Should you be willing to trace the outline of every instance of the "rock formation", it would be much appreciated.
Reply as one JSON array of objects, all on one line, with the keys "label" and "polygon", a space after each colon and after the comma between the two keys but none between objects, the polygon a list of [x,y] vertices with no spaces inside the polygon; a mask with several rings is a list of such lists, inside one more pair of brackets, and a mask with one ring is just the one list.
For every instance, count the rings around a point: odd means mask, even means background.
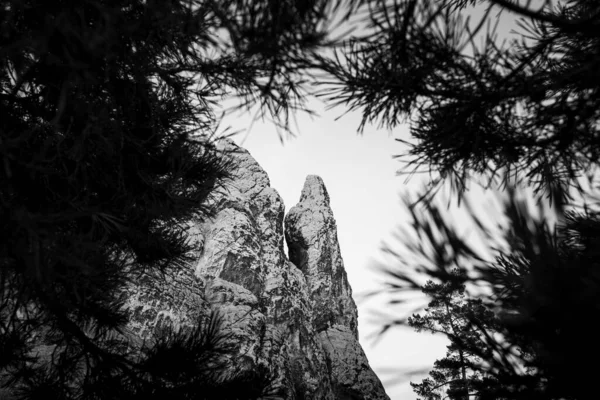
[{"label": "rock formation", "polygon": [[366,357],[358,341],[357,318],[357,310],[347,278],[339,248],[336,223],[329,202],[329,197],[321,177],[311,175],[306,179],[299,203],[291,209],[285,219],[285,234],[289,250],[289,258],[303,273],[307,282],[312,311],[312,323],[328,361],[331,366],[330,370],[335,399],[351,398],[364,399],[385,398],[380,381],[369,367]]},{"label": "rock formation", "polygon": [[202,223],[191,221],[191,230],[199,248],[195,264],[168,281],[147,282],[131,290],[129,305],[133,316],[130,326],[135,335],[143,337],[166,321],[181,326],[192,326],[213,310],[218,310],[224,319],[224,327],[232,333],[231,341],[239,350],[231,361],[232,373],[241,373],[244,369],[267,368],[281,390],[277,393],[287,399],[388,399],[379,380],[372,370],[358,341],[357,312],[340,253],[335,222],[323,181],[317,176],[307,177],[299,202],[285,218],[285,235],[289,248],[289,260],[284,252],[284,205],[277,191],[270,187],[269,177],[248,152],[229,141],[222,141],[222,149],[235,163],[233,176],[224,189],[211,200],[217,214],[210,221]]},{"label": "rock formation", "polygon": [[128,290],[126,307],[129,313],[128,335],[139,342],[149,340],[168,325],[177,329],[190,329],[205,321],[212,311],[218,311],[223,319],[223,327],[230,335],[228,339],[235,350],[228,359],[232,376],[259,369],[268,371],[277,395],[285,399],[337,400],[354,399],[375,400],[388,399],[378,378],[370,368],[366,357],[358,341],[357,311],[346,276],[337,239],[336,225],[323,181],[315,175],[307,178],[298,204],[291,209],[285,220],[285,235],[289,248],[289,260],[284,251],[284,205],[277,191],[270,187],[269,177],[248,152],[229,141],[222,141],[222,150],[234,161],[233,178],[210,201],[216,212],[213,218],[206,222],[190,221],[190,233],[198,248],[193,265],[166,276],[149,276],[136,282]]}]

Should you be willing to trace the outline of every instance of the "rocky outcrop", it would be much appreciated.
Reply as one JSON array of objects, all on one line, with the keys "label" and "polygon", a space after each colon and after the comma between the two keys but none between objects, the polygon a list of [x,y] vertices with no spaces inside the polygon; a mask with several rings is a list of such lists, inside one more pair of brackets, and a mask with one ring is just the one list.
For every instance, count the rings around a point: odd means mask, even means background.
[{"label": "rocky outcrop", "polygon": [[312,321],[322,347],[331,366],[331,379],[336,398],[385,398],[379,379],[370,368],[366,357],[358,341],[357,318],[357,309],[352,297],[352,291],[348,282],[338,244],[336,223],[329,202],[329,198],[325,185],[320,177],[311,175],[306,179],[299,203],[291,209],[285,219],[285,234],[289,250],[289,258],[303,273],[306,279],[312,310]]},{"label": "rocky outcrop", "polygon": [[291,209],[285,219],[285,235],[288,246],[290,259],[303,273],[306,278],[313,311],[313,318],[317,331],[321,332],[335,325],[345,326],[358,340],[357,321],[357,311],[342,260],[337,237],[337,228],[329,202],[329,197],[322,178],[312,175],[307,177],[301,195],[299,203]]},{"label": "rocky outcrop", "polygon": [[[206,298],[211,300],[211,307],[220,311],[226,320],[224,325],[236,332],[235,339],[239,344],[239,353],[244,354],[249,368],[254,368],[259,365],[269,368],[275,379],[285,383],[287,398],[303,398],[334,399],[326,357],[312,322],[312,310],[305,277],[285,256],[283,228],[284,206],[279,194],[270,185],[268,177],[248,152],[226,141],[222,147],[235,162],[236,166],[233,178],[226,187],[224,192],[214,200],[216,214],[213,220],[197,227],[199,240],[204,244],[195,267],[195,274],[209,284]],[[215,291],[214,282],[218,282],[219,290]]]},{"label": "rocky outcrop", "polygon": [[283,399],[339,400],[352,399],[378,400],[388,399],[379,380],[370,368],[358,340],[357,325],[357,311],[347,279],[337,239],[336,226],[325,185],[318,176],[308,176],[299,203],[291,209],[285,220],[285,234],[289,249],[289,260],[284,250],[284,205],[277,191],[270,187],[269,177],[248,152],[228,140],[221,143],[222,152],[233,162],[232,179],[208,203],[215,211],[214,217],[207,221],[189,221],[190,233],[197,249],[190,266],[170,269],[167,274],[147,275],[133,282],[126,292],[129,321],[126,332],[133,344],[147,343],[167,329],[188,330],[206,322],[212,313],[217,312],[222,318],[222,325],[232,350],[227,357],[228,373],[233,376],[259,370],[268,372],[271,393]]},{"label": "rocky outcrop", "polygon": [[358,341],[357,312],[344,268],[337,239],[336,226],[325,185],[319,176],[308,176],[299,203],[291,209],[285,220],[285,234],[289,250],[289,260],[284,251],[284,205],[277,191],[270,187],[269,177],[248,152],[229,141],[222,141],[221,149],[234,163],[232,180],[209,202],[215,211],[214,218],[206,222],[190,221],[190,230],[198,248],[194,265],[166,281],[142,282],[131,290],[129,305],[133,317],[129,327],[138,337],[143,337],[166,322],[185,327],[201,321],[212,311],[218,311],[224,319],[223,326],[231,335],[229,340],[235,349],[230,363],[233,374],[260,368],[267,371],[277,387],[276,394],[287,399],[369,399],[388,399],[380,382],[369,366],[365,355]]}]

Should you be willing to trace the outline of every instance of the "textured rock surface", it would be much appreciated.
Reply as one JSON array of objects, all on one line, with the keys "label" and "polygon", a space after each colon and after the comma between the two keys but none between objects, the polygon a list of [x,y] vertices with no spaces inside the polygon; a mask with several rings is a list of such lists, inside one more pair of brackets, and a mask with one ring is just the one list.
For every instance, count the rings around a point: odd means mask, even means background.
[{"label": "textured rock surface", "polygon": [[336,398],[354,398],[367,399],[386,398],[378,378],[370,368],[366,357],[358,341],[357,320],[357,308],[351,296],[352,292],[348,282],[339,247],[336,224],[329,202],[329,197],[321,177],[311,175],[307,177],[299,203],[290,210],[285,220],[285,234],[289,249],[290,260],[302,271],[306,278],[312,309],[313,324],[331,367],[331,379]]},{"label": "textured rock surface", "polygon": [[334,325],[346,326],[358,339],[357,324],[357,309],[351,296],[352,292],[348,283],[339,248],[336,223],[329,202],[329,196],[322,180],[319,176],[310,175],[306,179],[301,195],[300,202],[290,210],[285,220],[285,234],[289,250],[289,258],[303,273],[306,277],[313,310],[313,315],[317,330],[322,331]]},{"label": "textured rock surface", "polygon": [[136,344],[149,340],[168,326],[177,329],[189,329],[205,322],[213,310],[222,316],[224,329],[232,335],[228,339],[235,350],[231,353],[228,372],[234,375],[258,369],[267,370],[280,398],[292,400],[296,399],[329,400],[363,399],[367,400],[388,399],[379,380],[370,368],[358,340],[356,307],[352,299],[337,240],[336,226],[325,187],[320,177],[308,176],[300,200],[287,216],[285,232],[288,242],[290,260],[284,252],[284,205],[277,191],[270,187],[269,177],[248,152],[229,141],[222,141],[222,149],[236,164],[232,178],[223,190],[209,201],[216,211],[213,219],[204,222],[190,221],[190,233],[198,248],[193,265],[177,269],[166,275],[151,275],[136,281],[128,290],[126,307],[131,317],[126,331]]},{"label": "textured rock surface", "polygon": [[269,177],[248,152],[229,141],[222,141],[222,149],[236,164],[233,176],[223,191],[210,200],[216,212],[213,219],[205,223],[191,222],[191,232],[200,247],[194,265],[166,282],[142,282],[131,291],[129,306],[132,313],[131,331],[141,337],[168,321],[178,326],[187,326],[201,320],[212,310],[218,310],[224,318],[224,325],[232,334],[232,343],[238,350],[231,362],[233,374],[265,366],[280,388],[277,394],[286,399],[369,399],[388,399],[379,380],[369,367],[366,357],[358,341],[356,307],[352,299],[337,239],[336,226],[326,189],[321,178],[312,175],[307,178],[299,203],[291,209],[285,220],[290,260],[284,253],[284,205],[277,191],[270,187]]}]

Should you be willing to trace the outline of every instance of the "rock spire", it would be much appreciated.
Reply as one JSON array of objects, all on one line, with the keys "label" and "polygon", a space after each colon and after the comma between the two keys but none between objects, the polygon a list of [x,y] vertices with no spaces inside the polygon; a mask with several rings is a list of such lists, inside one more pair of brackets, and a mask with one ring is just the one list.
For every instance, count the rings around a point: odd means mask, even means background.
[{"label": "rock spire", "polygon": [[[199,248],[195,263],[168,282],[149,282],[132,290],[130,305],[134,316],[130,327],[140,336],[157,328],[161,323],[192,324],[212,310],[218,310],[225,319],[224,325],[232,334],[232,342],[238,350],[231,360],[232,373],[240,373],[260,367],[269,370],[278,390],[278,395],[284,399],[341,400],[349,399],[380,400],[388,399],[379,380],[370,367],[358,340],[357,325],[357,311],[344,267],[337,238],[336,224],[329,202],[329,196],[322,179],[313,175],[307,177],[298,203],[286,215],[284,232],[284,205],[277,191],[271,187],[267,174],[247,151],[225,139],[220,147],[234,163],[232,178],[221,192],[211,200],[216,212],[212,220],[204,223],[190,221],[191,230]],[[284,234],[288,244],[289,260],[284,253]]]},{"label": "rock spire", "polygon": [[[166,275],[149,275],[131,284],[126,293],[129,321],[126,333],[133,343],[151,340],[169,326],[178,329],[191,329],[204,322],[216,310],[223,318],[223,328],[228,332],[233,351],[227,360],[231,376],[258,370],[268,371],[271,387],[279,398],[290,400],[308,399],[315,400],[389,400],[379,380],[372,370],[358,341],[357,326],[357,311],[347,279],[337,238],[336,225],[329,203],[329,196],[321,178],[312,175],[307,178],[298,204],[291,209],[284,221],[284,205],[277,191],[271,187],[268,176],[247,151],[228,140],[223,140],[220,148],[233,163],[232,178],[209,202],[216,212],[210,221],[189,221],[191,237],[197,245],[193,263],[183,268],[173,269]],[[284,234],[289,248],[289,260],[284,251]]]}]

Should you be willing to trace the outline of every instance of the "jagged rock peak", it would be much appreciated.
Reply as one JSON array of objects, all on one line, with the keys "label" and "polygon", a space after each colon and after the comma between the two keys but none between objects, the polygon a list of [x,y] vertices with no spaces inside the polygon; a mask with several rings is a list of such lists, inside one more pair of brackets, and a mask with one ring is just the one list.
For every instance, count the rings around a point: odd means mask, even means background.
[{"label": "jagged rock peak", "polygon": [[265,188],[270,187],[270,180],[267,173],[263,169],[247,150],[239,146],[231,139],[224,138],[217,141],[217,149],[223,153],[228,160],[232,163],[230,172],[232,178],[227,186],[230,188],[231,184],[242,194],[253,196],[259,193]]},{"label": "jagged rock peak", "polygon": [[323,180],[315,175],[309,175],[306,179],[299,203],[291,208],[285,219],[285,232],[290,260],[304,273],[308,284],[314,311],[314,315],[317,326],[330,326],[337,323],[349,327],[358,338],[357,327],[357,311],[352,296],[352,291],[349,284],[341,255],[337,234],[336,222],[331,208],[329,204],[329,196]]},{"label": "jagged rock peak", "polygon": [[310,202],[315,204],[313,205],[317,205],[329,207],[330,205],[330,198],[322,178],[316,175],[308,175],[306,179],[301,193],[300,202]]},{"label": "jagged rock peak", "polygon": [[[267,174],[247,151],[230,140],[221,140],[218,146],[232,166],[231,177],[211,199],[214,216],[207,220],[189,220],[190,238],[195,245],[194,262],[180,268],[169,269],[167,274],[149,274],[142,279],[132,281],[125,291],[126,299],[124,310],[130,316],[125,334],[134,347],[161,337],[167,328],[190,330],[203,323],[213,311],[221,314],[230,352],[224,354],[227,376],[248,376],[256,370],[268,375],[270,385],[266,390],[284,400],[344,400],[348,399],[389,400],[379,380],[370,367],[358,340],[356,307],[352,298],[338,244],[335,220],[329,204],[329,196],[322,179],[311,175],[306,180],[300,201],[285,217],[285,232],[290,250],[290,260],[286,257],[283,246],[284,230],[284,205],[277,191],[271,187]],[[46,345],[42,342],[35,352]],[[44,362],[53,362],[50,356]]]},{"label": "jagged rock peak", "polygon": [[312,310],[311,320],[329,364],[333,391],[336,399],[358,398],[368,400],[388,399],[380,381],[369,366],[366,356],[358,340],[358,323],[357,312],[341,255],[337,234],[337,229],[328,193],[322,179],[314,175],[309,175],[306,179],[299,203],[291,208],[285,219],[285,233],[290,259],[306,277],[306,282]]}]

